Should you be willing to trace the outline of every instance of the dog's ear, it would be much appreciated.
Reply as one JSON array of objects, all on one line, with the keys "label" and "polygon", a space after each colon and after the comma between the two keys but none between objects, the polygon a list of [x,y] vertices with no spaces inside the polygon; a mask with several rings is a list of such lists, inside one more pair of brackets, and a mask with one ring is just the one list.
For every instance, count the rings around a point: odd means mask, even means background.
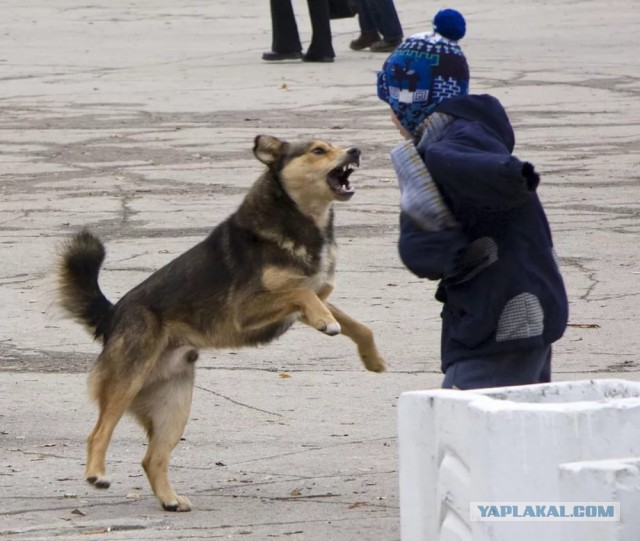
[{"label": "dog's ear", "polygon": [[253,152],[257,159],[269,167],[276,162],[281,156],[285,143],[276,137],[264,135],[259,135],[255,138]]}]

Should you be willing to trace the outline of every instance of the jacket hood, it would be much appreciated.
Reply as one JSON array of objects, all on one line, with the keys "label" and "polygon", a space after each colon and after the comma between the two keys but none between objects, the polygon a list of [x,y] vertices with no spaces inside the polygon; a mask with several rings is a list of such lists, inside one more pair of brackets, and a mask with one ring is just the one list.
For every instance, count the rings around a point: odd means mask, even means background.
[{"label": "jacket hood", "polygon": [[482,95],[457,96],[443,102],[437,106],[436,111],[448,114],[455,117],[471,121],[477,121],[493,131],[502,141],[509,152],[513,151],[515,144],[515,135],[505,110],[501,104],[495,97],[486,94]]},{"label": "jacket hood", "polygon": [[523,172],[523,163],[512,154],[515,142],[514,132],[504,109],[497,99],[488,95],[473,95],[450,98],[438,106],[437,111],[451,116],[455,119],[446,127],[440,140],[430,143],[425,137],[416,145],[427,167],[458,219],[465,220],[462,214],[475,213],[479,211],[503,211],[517,208],[525,202],[530,194]]}]

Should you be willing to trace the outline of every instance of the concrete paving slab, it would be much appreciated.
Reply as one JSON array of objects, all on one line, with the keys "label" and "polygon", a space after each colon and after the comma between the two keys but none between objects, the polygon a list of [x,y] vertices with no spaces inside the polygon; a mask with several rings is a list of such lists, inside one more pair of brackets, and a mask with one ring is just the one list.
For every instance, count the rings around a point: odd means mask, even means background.
[{"label": "concrete paving slab", "polygon": [[[0,41],[0,495],[0,536],[10,539],[291,539],[345,541],[399,540],[395,422],[397,396],[405,391],[439,386],[439,307],[432,297],[436,285],[416,279],[403,268],[396,254],[398,190],[387,153],[399,139],[375,93],[374,80],[384,56],[350,50],[347,43],[357,35],[356,19],[333,21],[335,64],[263,63],[259,55],[271,45],[268,3],[248,0],[102,2],[5,0]],[[83,483],[84,441],[95,420],[95,409],[86,397],[85,374],[98,350],[80,327],[60,318],[51,305],[52,259],[59,241],[86,223],[106,240],[108,255],[100,282],[110,298],[116,299],[158,267],[191,246],[234,209],[262,168],[250,153],[254,136],[261,132],[288,138],[322,137],[340,144],[356,144],[363,150],[363,166],[356,176],[357,196],[337,209],[337,232],[341,248],[336,303],[371,326],[390,367],[386,375],[368,374],[360,366],[350,341],[297,327],[268,348],[204,353],[200,359],[193,410],[184,439],[174,453],[172,475],[177,488],[191,497],[195,510],[179,515],[164,513],[151,495],[139,464],[145,446],[141,432],[130,419],[119,425],[109,455],[114,484],[108,492],[96,491]],[[535,163],[543,175],[540,193],[549,215],[571,301],[571,325],[555,349],[554,368],[556,380],[608,377],[639,378],[637,324],[640,314],[640,250],[638,242],[640,140],[639,13],[633,1],[461,1],[455,6],[467,16],[468,33],[462,43],[472,70],[472,91],[493,93],[504,102],[517,132],[517,154]],[[395,0],[406,34],[423,31],[439,6],[412,0]],[[295,2],[301,36],[308,44],[310,27],[305,2]]]}]

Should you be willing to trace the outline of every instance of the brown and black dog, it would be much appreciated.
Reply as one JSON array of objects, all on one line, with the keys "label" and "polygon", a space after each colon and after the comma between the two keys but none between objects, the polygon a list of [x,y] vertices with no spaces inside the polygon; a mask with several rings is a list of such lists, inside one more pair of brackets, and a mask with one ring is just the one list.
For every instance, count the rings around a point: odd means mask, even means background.
[{"label": "brown and black dog", "polygon": [[104,346],[90,374],[90,391],[99,405],[99,418],[88,440],[86,479],[100,489],[110,486],[105,470],[105,455],[114,429],[124,413],[131,412],[146,430],[150,444],[142,463],[154,493],[167,511],[190,511],[191,505],[187,497],[176,494],[168,481],[169,456],[183,433],[190,411],[198,350],[205,348],[237,348],[269,343],[299,320],[328,335],[344,334],[356,343],[365,368],[378,373],[386,366],[376,347],[371,330],[325,301],[333,290],[336,250],[333,227],[333,202],[349,200],[354,193],[348,178],[361,159],[358,148],[343,149],[319,140],[292,144],[270,136],[257,136],[254,145],[254,155],[267,166],[235,212],[213,230],[209,236],[137,285],[114,305],[103,294],[97,281],[106,250],[99,239],[84,229],[63,246],[58,270],[60,303],[70,315],[87,327]]}]

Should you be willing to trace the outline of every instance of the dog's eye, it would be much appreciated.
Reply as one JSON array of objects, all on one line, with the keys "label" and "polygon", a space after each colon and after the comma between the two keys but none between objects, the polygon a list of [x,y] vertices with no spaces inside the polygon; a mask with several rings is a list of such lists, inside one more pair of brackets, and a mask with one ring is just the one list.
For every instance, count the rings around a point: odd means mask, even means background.
[{"label": "dog's eye", "polygon": [[326,153],[325,149],[321,148],[322,147],[317,147],[312,150],[312,153],[316,155],[323,155]]}]

